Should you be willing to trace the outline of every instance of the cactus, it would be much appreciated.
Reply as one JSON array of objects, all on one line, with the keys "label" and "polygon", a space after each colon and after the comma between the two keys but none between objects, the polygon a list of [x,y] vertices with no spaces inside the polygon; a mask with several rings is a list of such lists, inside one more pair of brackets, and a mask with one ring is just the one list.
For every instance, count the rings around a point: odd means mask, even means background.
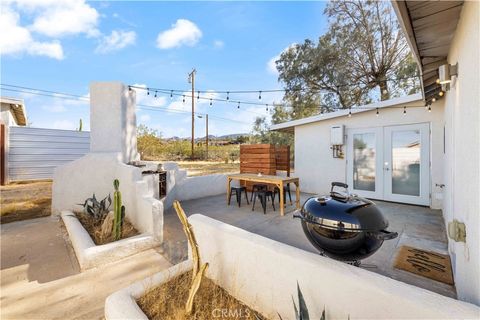
[{"label": "cactus", "polygon": [[83,127],[83,122],[81,118],[80,118],[79,122],[79,126],[78,131],[81,132]]},{"label": "cactus", "polygon": [[[115,191],[114,192],[114,198],[113,202],[114,206],[114,221],[113,228],[114,238],[115,240],[119,240],[121,236],[122,222],[122,206],[121,193],[119,190],[119,180],[115,179],[113,183]],[[123,206],[123,211],[125,210]]]}]

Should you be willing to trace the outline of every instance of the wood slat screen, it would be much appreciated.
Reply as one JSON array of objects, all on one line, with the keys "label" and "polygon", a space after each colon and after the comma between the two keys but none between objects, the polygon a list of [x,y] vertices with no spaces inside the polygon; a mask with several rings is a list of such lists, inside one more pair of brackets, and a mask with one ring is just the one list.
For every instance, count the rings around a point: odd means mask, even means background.
[{"label": "wood slat screen", "polygon": [[[290,146],[276,146],[268,144],[253,144],[251,145],[240,145],[240,173],[251,173],[256,174],[261,173],[265,175],[276,175],[276,170],[286,171],[288,176],[290,176]],[[251,191],[252,182],[248,182],[242,181],[241,184]]]}]

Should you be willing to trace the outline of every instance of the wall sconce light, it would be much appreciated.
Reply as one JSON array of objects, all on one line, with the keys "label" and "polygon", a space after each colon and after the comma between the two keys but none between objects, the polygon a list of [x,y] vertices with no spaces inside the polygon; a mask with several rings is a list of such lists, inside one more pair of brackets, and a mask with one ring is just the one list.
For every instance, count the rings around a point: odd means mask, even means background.
[{"label": "wall sconce light", "polygon": [[454,65],[447,64],[441,65],[438,70],[439,70],[439,78],[438,83],[444,85],[442,84],[446,84],[451,83],[453,75],[454,76],[458,76],[458,63]]}]

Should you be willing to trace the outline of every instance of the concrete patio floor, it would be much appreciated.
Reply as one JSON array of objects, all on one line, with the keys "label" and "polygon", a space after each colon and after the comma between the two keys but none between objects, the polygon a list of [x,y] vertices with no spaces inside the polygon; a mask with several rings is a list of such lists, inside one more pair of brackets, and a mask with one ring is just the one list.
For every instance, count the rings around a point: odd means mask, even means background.
[{"label": "concrete patio floor", "polygon": [[[365,268],[370,271],[447,296],[455,298],[456,294],[454,286],[449,285],[394,268],[393,264],[397,251],[401,246],[406,245],[445,254],[447,253],[447,244],[446,233],[441,211],[423,207],[386,202],[376,201],[377,205],[390,222],[389,230],[398,232],[399,236],[393,240],[385,241],[381,248],[372,256],[362,261],[363,265],[375,265],[375,268]],[[243,197],[241,209],[238,207],[233,196],[231,205],[227,207],[224,194],[195,200],[184,201],[181,203],[187,215],[199,213],[246,230],[295,247],[315,253],[319,253],[310,243],[304,234],[299,220],[292,217],[294,206],[287,206],[285,216],[279,216],[277,200],[277,211],[273,211],[271,205],[267,205],[267,213],[264,215],[260,205],[256,205],[255,211],[251,212],[251,205],[247,205]],[[187,258],[187,242],[179,221],[173,209],[169,209],[164,216],[164,255],[173,265]],[[302,193],[301,198],[301,204],[311,195]]]},{"label": "concrete patio floor", "polygon": [[1,225],[1,269],[0,274],[1,282],[0,305],[2,319],[104,319],[104,305],[106,297],[115,291],[125,287],[136,281],[168,268],[171,264],[158,252],[159,248],[147,250],[111,264],[106,265],[80,273],[77,261],[62,225],[58,217],[47,217],[10,223]]}]

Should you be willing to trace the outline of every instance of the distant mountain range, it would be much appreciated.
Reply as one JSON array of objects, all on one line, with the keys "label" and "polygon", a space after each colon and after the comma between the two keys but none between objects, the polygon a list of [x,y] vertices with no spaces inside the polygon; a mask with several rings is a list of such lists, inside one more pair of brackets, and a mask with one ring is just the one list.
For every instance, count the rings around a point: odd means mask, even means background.
[{"label": "distant mountain range", "polygon": [[[252,134],[246,133],[235,133],[237,134],[220,135],[222,136],[210,135],[208,136],[209,140],[213,141],[214,140],[233,140],[237,138],[242,136],[246,136],[248,137]],[[168,138],[165,139],[170,140],[190,140],[190,138],[182,138],[175,136]],[[197,138],[196,137],[195,141],[201,141],[205,140],[205,136]]]}]

